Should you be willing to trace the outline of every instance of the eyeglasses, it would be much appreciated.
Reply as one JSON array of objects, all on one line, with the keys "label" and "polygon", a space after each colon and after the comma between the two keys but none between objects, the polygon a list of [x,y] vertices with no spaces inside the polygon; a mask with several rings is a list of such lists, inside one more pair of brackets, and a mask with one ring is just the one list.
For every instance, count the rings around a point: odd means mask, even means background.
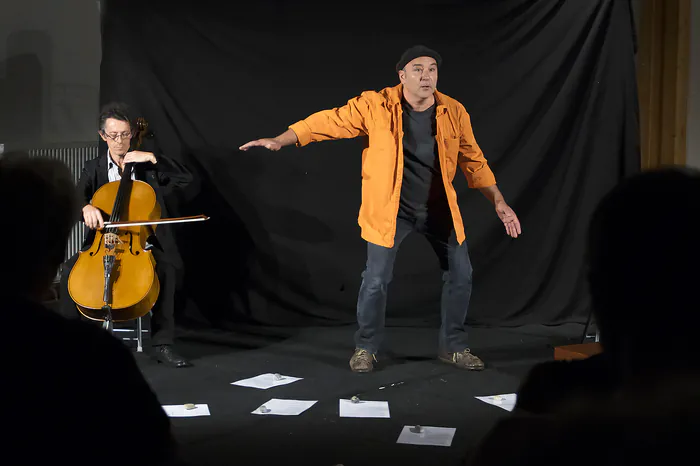
[{"label": "eyeglasses", "polygon": [[132,133],[131,132],[127,132],[115,134],[108,134],[104,132],[101,133],[106,137],[115,141],[119,139],[130,139],[132,135]]}]

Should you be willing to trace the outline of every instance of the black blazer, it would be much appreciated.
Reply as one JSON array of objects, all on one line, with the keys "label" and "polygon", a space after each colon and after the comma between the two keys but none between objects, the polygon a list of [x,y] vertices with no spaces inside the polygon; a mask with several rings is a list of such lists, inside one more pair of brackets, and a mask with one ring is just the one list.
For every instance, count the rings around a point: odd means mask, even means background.
[{"label": "black blazer", "polygon": [[[156,153],[157,165],[147,162],[135,164],[134,169],[137,180],[147,182],[154,190],[161,209],[161,219],[170,216],[163,198],[175,189],[182,188],[188,185],[193,179],[191,172],[184,166],[176,161],[162,154]],[[86,162],[81,174],[77,189],[82,201],[82,207],[90,203],[93,196],[98,189],[109,182],[107,153],[104,149],[99,156]],[[157,225],[155,237],[148,239],[154,245],[153,254],[157,261],[165,261],[179,268],[182,266],[182,260],[177,250],[175,242],[170,229],[172,225]],[[86,227],[85,239],[82,246],[83,251],[91,246],[95,237],[95,231]]]}]

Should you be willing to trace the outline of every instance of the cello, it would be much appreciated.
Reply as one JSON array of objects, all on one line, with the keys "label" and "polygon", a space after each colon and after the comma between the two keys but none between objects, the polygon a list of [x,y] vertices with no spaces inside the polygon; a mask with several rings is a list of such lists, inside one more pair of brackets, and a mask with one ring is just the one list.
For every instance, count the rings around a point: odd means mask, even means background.
[{"label": "cello", "polygon": [[[121,322],[139,318],[149,313],[159,296],[160,284],[155,269],[156,262],[151,251],[147,247],[147,239],[153,235],[158,224],[190,222],[208,220],[206,215],[161,219],[161,209],[154,190],[147,182],[131,179],[134,163],[126,163],[121,180],[107,183],[98,189],[92,197],[91,204],[109,216],[103,227],[96,230],[93,242],[89,249],[81,251],[68,279],[68,291],[79,312],[90,320],[103,321],[108,329],[112,322]],[[148,124],[144,118],[137,118],[135,125],[136,129],[130,152],[139,148],[148,129]]]}]

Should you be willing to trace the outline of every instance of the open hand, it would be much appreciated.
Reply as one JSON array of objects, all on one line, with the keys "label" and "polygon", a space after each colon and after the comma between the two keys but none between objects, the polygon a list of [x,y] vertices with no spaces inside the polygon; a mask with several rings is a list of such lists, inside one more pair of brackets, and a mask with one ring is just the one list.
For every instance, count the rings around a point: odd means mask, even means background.
[{"label": "open hand", "polygon": [[496,204],[496,211],[498,216],[504,224],[507,234],[513,238],[517,238],[520,233],[521,235],[521,226],[519,221],[515,213],[505,202],[501,201]]},{"label": "open hand", "polygon": [[239,150],[245,151],[252,147],[264,147],[269,150],[276,151],[280,150],[282,146],[279,142],[274,139],[270,139],[264,138],[266,139],[260,139],[249,142],[239,147]]}]

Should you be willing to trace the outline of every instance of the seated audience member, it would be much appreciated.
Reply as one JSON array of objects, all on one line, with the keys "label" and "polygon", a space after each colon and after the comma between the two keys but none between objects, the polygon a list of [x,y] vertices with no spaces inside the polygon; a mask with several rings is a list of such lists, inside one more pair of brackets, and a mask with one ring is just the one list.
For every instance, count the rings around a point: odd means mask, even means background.
[{"label": "seated audience member", "polygon": [[550,412],[570,397],[604,395],[624,384],[645,383],[648,379],[688,371],[692,373],[700,369],[700,346],[693,344],[700,321],[697,300],[697,288],[700,283],[700,243],[698,239],[698,209],[700,205],[700,171],[678,167],[644,172],[623,181],[602,199],[592,218],[588,240],[589,268],[588,274],[592,308],[600,331],[602,353],[584,360],[574,361],[553,361],[534,367],[519,390],[516,409],[534,413]]},{"label": "seated audience member", "polygon": [[472,466],[492,466],[511,465],[532,466],[587,465],[612,466],[648,464],[679,464],[696,455],[695,441],[700,433],[700,398],[696,395],[700,389],[700,374],[684,372],[662,378],[652,379],[641,385],[636,382],[618,388],[596,398],[584,397],[571,397],[559,404],[557,411],[545,414],[530,414],[522,411],[499,422],[474,453],[468,456],[465,464]]},{"label": "seated audience member", "polygon": [[169,419],[139,370],[129,349],[109,333],[90,323],[68,320],[41,305],[63,259],[70,231],[76,221],[77,199],[72,175],[67,166],[58,160],[19,153],[9,153],[0,158],[0,244],[4,246],[3,263],[6,271],[0,284],[0,306],[3,322],[2,352],[10,363],[3,368],[3,417],[8,435],[2,454],[11,464],[43,464],[66,462],[73,465],[151,465],[174,464],[175,450]]},{"label": "seated audience member", "polygon": [[518,398],[513,414],[499,422],[467,458],[466,464],[477,466],[508,464],[636,464],[644,459],[665,460],[682,457],[694,443],[690,441],[700,428],[700,347],[694,344],[696,330],[700,325],[696,293],[700,278],[700,243],[697,239],[697,214],[700,203],[700,172],[686,168],[668,168],[639,174],[623,181],[602,199],[594,213],[588,235],[589,284],[592,308],[600,330],[602,353],[584,360],[547,362],[534,367],[518,391]]}]

